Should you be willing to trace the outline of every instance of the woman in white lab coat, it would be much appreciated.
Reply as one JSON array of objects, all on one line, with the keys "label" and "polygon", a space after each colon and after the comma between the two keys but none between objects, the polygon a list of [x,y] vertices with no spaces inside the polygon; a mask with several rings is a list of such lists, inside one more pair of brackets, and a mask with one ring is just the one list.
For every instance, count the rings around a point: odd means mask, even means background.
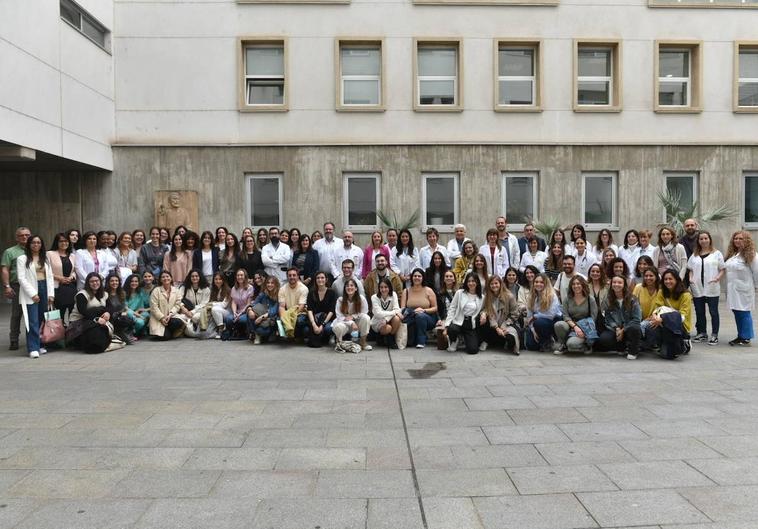
[{"label": "woman in white lab coat", "polygon": [[758,260],[756,256],[754,243],[749,233],[743,230],[735,232],[732,236],[728,247],[725,265],[727,281],[727,304],[734,314],[737,327],[738,337],[728,343],[729,345],[749,346],[754,335],[752,320],[752,312],[755,302],[755,290],[758,283]]},{"label": "woman in white lab coat", "polygon": [[[706,342],[710,345],[717,345],[720,322],[718,307],[720,292],[720,281],[725,272],[725,265],[724,258],[720,251],[713,247],[712,239],[709,232],[703,230],[699,232],[697,244],[695,250],[688,260],[687,267],[689,271],[690,287],[696,312],[696,335],[693,342]],[[706,304],[709,310],[711,317],[712,332],[710,340],[708,340],[706,321]]]}]

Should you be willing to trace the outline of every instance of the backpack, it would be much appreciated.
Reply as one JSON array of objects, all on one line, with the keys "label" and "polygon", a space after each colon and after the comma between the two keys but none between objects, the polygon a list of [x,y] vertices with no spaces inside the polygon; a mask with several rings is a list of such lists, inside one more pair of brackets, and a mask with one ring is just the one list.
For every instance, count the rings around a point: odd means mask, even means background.
[{"label": "backpack", "polygon": [[358,344],[349,340],[344,340],[336,343],[335,348],[335,352],[343,354],[356,354],[361,352],[361,346]]}]

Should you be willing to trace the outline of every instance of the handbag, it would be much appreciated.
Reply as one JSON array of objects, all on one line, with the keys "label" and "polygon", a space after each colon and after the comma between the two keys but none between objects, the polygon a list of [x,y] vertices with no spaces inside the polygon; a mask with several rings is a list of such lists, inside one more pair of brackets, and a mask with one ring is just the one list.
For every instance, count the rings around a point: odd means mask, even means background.
[{"label": "handbag", "polygon": [[44,321],[41,325],[40,332],[40,340],[42,344],[47,344],[64,341],[65,337],[65,331],[59,310],[52,310],[44,313]]},{"label": "handbag", "polygon": [[406,348],[407,346],[408,331],[408,327],[406,323],[401,323],[395,336],[396,346],[397,344],[398,349],[402,350]]}]

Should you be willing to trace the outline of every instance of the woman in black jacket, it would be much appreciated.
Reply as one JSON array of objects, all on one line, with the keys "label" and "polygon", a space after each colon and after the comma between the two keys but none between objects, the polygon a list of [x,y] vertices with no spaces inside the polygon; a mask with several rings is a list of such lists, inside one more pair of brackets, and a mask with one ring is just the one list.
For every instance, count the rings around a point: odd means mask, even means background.
[{"label": "woman in black jacket", "polygon": [[297,247],[292,258],[292,266],[298,269],[299,275],[301,280],[306,286],[310,287],[312,283],[314,276],[319,269],[320,261],[320,257],[317,251],[313,250],[311,243],[311,237],[307,234],[302,234],[299,238]]},{"label": "woman in black jacket", "polygon": [[256,246],[254,236],[250,234],[244,236],[242,242],[242,249],[239,254],[239,264],[246,270],[249,278],[252,278],[256,272],[264,269],[260,250]]},{"label": "woman in black jacket", "polygon": [[214,243],[214,237],[211,231],[204,231],[201,236],[199,245],[193,253],[192,260],[192,269],[199,270],[206,279],[210,283],[214,274],[219,270],[219,249]]}]

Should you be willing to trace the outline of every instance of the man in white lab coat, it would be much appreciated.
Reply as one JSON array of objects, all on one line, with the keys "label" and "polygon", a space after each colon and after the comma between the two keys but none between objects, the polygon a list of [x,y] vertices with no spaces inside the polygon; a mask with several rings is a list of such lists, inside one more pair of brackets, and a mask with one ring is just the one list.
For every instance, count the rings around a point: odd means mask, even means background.
[{"label": "man in white lab coat", "polygon": [[269,243],[261,249],[261,256],[265,271],[268,275],[277,277],[282,284],[287,280],[287,272],[291,259],[291,250],[286,244],[280,243],[279,234],[279,229],[273,226],[269,231]]}]

